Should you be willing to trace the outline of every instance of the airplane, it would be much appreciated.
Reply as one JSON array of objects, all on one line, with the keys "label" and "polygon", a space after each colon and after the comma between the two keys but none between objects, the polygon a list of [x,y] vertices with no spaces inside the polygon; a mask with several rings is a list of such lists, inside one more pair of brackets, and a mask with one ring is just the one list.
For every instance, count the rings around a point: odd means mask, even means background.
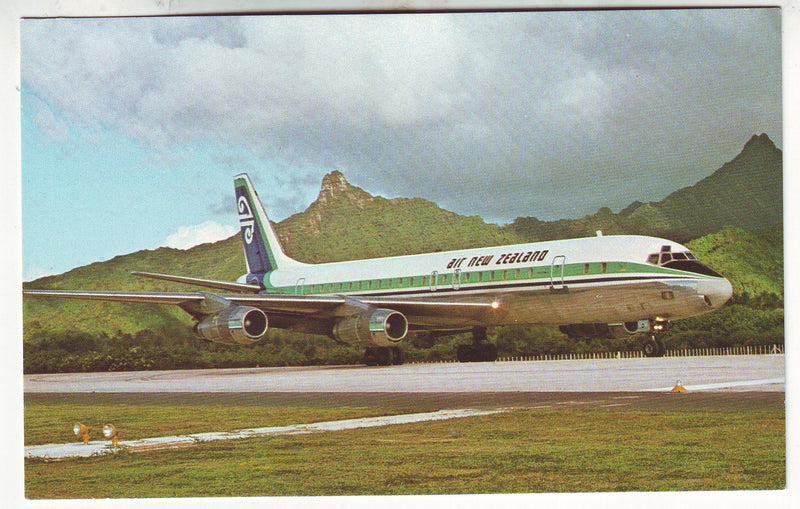
[{"label": "airplane", "polygon": [[640,333],[649,335],[643,346],[646,357],[664,356],[666,349],[660,335],[672,321],[712,311],[724,305],[733,294],[729,280],[699,261],[685,246],[661,238],[631,235],[614,235],[551,241],[310,265],[290,258],[284,251],[247,173],[234,176],[235,198],[248,273],[235,282],[135,271],[133,275],[199,286],[229,293],[23,290],[24,295],[177,305],[194,318],[194,332],[206,341],[242,346],[261,340],[270,327],[328,336],[338,342],[364,347],[364,364],[386,366],[404,363],[400,344],[414,333],[438,335],[472,332],[472,342],[457,347],[456,356],[460,362],[495,362],[498,348],[487,341],[487,328],[511,324],[552,324],[570,337],[620,337]]}]

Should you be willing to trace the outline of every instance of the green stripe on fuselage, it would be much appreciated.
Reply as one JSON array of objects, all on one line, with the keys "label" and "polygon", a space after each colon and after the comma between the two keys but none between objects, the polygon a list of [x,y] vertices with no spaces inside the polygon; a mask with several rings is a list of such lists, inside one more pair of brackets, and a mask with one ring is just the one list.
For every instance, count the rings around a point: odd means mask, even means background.
[{"label": "green stripe on fuselage", "polygon": [[[313,295],[338,294],[355,294],[420,289],[430,291],[432,287],[431,279],[433,272],[427,274],[366,280],[354,280],[275,287],[269,284],[268,274],[265,278],[264,285],[270,289],[270,293]],[[608,279],[630,276],[636,274],[658,276],[689,276],[694,278],[713,279],[711,276],[651,265],[626,262],[593,262],[586,264],[582,263],[564,264],[563,277],[565,283],[581,281],[574,278],[589,279],[596,277]],[[562,278],[560,265],[555,265],[555,273],[551,274],[554,268],[551,264],[525,267],[461,272],[458,284],[460,290],[474,290],[499,284],[526,281],[537,283],[555,281],[560,284]],[[437,290],[452,290],[455,283],[455,272],[442,273],[437,271],[437,280],[435,286]],[[304,278],[298,274],[298,279]]]}]

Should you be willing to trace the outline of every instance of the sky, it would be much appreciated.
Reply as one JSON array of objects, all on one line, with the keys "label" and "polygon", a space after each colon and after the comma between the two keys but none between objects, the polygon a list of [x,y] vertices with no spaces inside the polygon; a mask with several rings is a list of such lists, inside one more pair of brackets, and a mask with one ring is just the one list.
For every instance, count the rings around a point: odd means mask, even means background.
[{"label": "sky", "polygon": [[209,16],[154,18],[23,19],[20,26],[22,242],[23,281],[139,250],[166,246],[182,248],[228,237],[237,231],[232,176],[248,171],[272,220],[278,221],[305,209],[316,197],[324,174],[340,170],[350,182],[377,196],[426,198],[449,210],[504,225],[523,215],[546,220],[583,217],[606,205],[616,212],[634,201],[658,201],[677,189],[694,184],[736,156],[751,135],[765,133],[783,149],[780,9],[675,10],[336,15]]}]

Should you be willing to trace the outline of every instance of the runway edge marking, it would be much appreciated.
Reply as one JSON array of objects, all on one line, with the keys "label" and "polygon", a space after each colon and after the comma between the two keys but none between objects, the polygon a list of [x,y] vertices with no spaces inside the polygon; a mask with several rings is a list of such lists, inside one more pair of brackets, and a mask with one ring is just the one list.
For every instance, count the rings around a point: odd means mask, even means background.
[{"label": "runway edge marking", "polygon": [[[695,391],[721,389],[729,388],[779,384],[785,384],[785,377],[781,377],[779,378],[775,378],[754,380],[736,381],[713,383],[698,385],[683,385],[689,391]],[[650,389],[645,389],[641,392],[668,392],[675,386]]]},{"label": "runway edge marking", "polygon": [[232,432],[213,432],[174,436],[156,437],[130,441],[119,441],[118,446],[114,447],[108,441],[91,441],[87,444],[78,443],[34,445],[25,447],[25,458],[55,460],[113,454],[119,451],[138,452],[187,447],[210,441],[239,439],[277,435],[305,434],[363,428],[431,421],[435,421],[476,416],[483,416],[514,411],[514,407],[488,410],[472,409],[453,409],[433,412],[332,421],[316,423],[237,430]]}]

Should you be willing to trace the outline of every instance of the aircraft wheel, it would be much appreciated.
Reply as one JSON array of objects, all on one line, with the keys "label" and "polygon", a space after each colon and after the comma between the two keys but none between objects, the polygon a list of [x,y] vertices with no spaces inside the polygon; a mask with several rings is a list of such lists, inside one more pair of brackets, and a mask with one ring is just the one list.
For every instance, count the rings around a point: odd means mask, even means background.
[{"label": "aircraft wheel", "polygon": [[475,345],[459,345],[457,348],[457,358],[459,362],[493,362],[497,360],[497,348],[494,344],[486,343],[485,344]]},{"label": "aircraft wheel", "polygon": [[392,359],[391,364],[396,365],[402,365],[404,361],[403,354],[399,347],[391,347]]},{"label": "aircraft wheel", "polygon": [[363,358],[364,363],[368,366],[376,366],[378,363],[378,358],[374,348],[369,347],[365,349],[364,360]]},{"label": "aircraft wheel", "polygon": [[496,345],[489,343],[482,345],[481,352],[481,361],[486,362],[494,362],[497,360],[498,354]]},{"label": "aircraft wheel", "polygon": [[645,342],[643,349],[646,357],[663,357],[666,351],[666,348],[662,340],[652,337]]},{"label": "aircraft wheel", "polygon": [[457,358],[459,362],[473,362],[475,355],[475,350],[472,345],[459,345],[457,348]]},{"label": "aircraft wheel", "polygon": [[658,346],[658,352],[656,356],[661,357],[665,356],[666,352],[666,346],[663,340],[659,338],[656,338],[656,342]]},{"label": "aircraft wheel", "polygon": [[380,347],[376,349],[377,364],[380,366],[389,366],[392,362],[392,351],[387,347]]}]

